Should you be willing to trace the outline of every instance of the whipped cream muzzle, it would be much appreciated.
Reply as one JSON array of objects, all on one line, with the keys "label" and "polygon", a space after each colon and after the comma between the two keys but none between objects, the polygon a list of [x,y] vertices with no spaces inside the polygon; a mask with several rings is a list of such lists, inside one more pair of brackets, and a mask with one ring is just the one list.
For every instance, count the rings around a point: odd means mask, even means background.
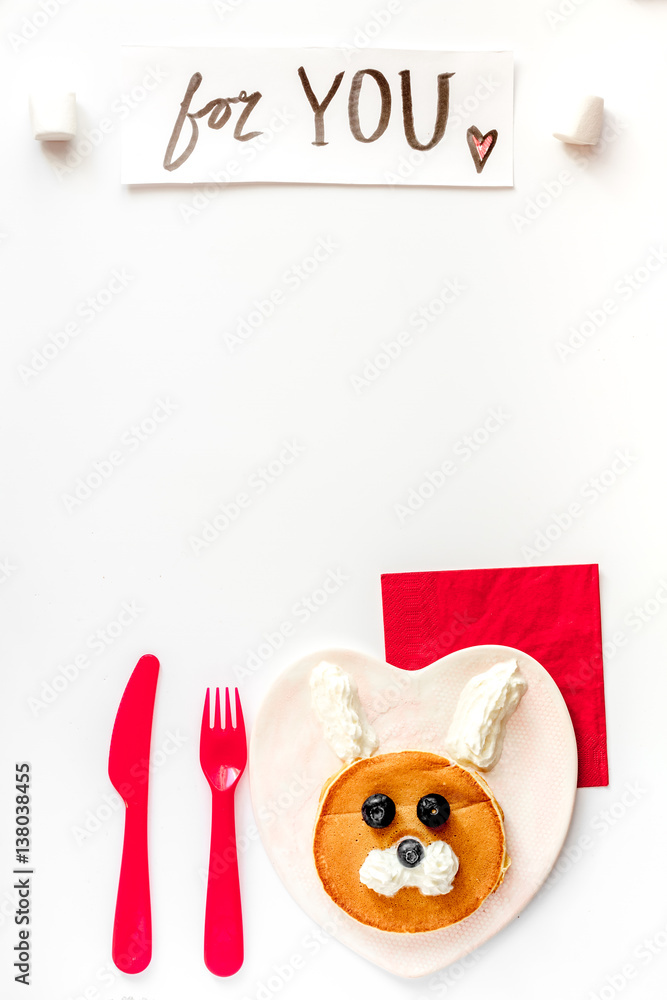
[{"label": "whipped cream muzzle", "polygon": [[[417,887],[422,894],[427,896],[444,895],[450,891],[459,868],[459,861],[449,845],[443,841],[437,841],[425,846],[420,844],[423,853],[420,860],[409,866],[400,860],[399,854],[403,841],[385,850],[376,849],[371,851],[364,862],[359,873],[360,881],[369,888],[385,896],[393,896],[403,887]],[[413,854],[412,842],[405,854],[409,863],[419,853]],[[414,840],[417,845],[421,842]]]}]

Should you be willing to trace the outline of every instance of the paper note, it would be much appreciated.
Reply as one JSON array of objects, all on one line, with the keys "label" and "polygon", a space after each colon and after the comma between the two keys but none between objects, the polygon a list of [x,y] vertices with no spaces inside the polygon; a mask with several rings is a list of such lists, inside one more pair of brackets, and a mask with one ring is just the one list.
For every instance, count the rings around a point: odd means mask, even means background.
[{"label": "paper note", "polygon": [[509,52],[446,52],[324,48],[281,49],[128,47],[123,48],[123,91],[142,95],[129,104],[122,135],[122,180],[124,184],[270,182],[460,186],[513,186],[513,59]]}]

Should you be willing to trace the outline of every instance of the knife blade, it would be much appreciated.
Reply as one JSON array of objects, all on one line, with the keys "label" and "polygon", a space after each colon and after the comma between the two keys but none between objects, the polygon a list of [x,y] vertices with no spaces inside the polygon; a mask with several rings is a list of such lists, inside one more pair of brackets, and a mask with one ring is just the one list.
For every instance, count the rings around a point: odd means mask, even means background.
[{"label": "knife blade", "polygon": [[118,709],[111,738],[108,772],[110,780],[125,804],[125,827],[112,942],[112,958],[117,967],[125,973],[139,973],[149,965],[152,952],[152,930],[148,858],[147,826],[148,782],[152,723],[159,667],[159,660],[149,653],[139,659],[127,684]]}]

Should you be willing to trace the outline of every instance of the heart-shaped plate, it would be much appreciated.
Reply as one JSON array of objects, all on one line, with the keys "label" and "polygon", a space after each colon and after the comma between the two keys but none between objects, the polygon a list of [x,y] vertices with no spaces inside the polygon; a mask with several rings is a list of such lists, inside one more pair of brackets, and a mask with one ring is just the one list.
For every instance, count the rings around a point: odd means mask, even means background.
[{"label": "heart-shaped plate", "polygon": [[[546,670],[529,655],[506,646],[485,645],[459,650],[418,671],[404,671],[355,651],[331,649],[309,655],[282,672],[268,693],[253,726],[249,769],[253,806],[263,844],[285,886],[310,917],[347,946],[384,969],[401,976],[414,977],[429,974],[457,960],[485,942],[518,915],[542,885],[561,851],[571,818],[577,782],[577,750],[572,723],[560,691]],[[513,861],[502,885],[470,917],[451,927],[425,933],[390,933],[366,926],[345,914],[324,891],[315,868],[312,849],[313,832],[322,784],[343,766],[324,739],[312,708],[309,681],[310,671],[323,660],[334,663],[354,677],[367,716],[380,739],[379,753],[419,749],[446,755],[445,738],[460,693],[469,679],[498,663],[515,657],[529,687],[507,726],[502,759],[485,777],[504,812],[508,854]]]}]

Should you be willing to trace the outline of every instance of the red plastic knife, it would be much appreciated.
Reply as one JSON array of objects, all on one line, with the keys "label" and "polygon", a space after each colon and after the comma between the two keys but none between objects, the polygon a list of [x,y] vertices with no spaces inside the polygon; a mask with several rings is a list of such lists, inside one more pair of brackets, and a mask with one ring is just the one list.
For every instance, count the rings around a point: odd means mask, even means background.
[{"label": "red plastic knife", "polygon": [[152,952],[152,931],[148,861],[147,823],[148,783],[152,723],[159,666],[159,660],[154,655],[144,655],[139,660],[127,684],[118,709],[111,739],[109,762],[109,778],[126,805],[124,839],[114,923],[112,950],[113,961],[123,973],[139,973],[149,965]]}]

